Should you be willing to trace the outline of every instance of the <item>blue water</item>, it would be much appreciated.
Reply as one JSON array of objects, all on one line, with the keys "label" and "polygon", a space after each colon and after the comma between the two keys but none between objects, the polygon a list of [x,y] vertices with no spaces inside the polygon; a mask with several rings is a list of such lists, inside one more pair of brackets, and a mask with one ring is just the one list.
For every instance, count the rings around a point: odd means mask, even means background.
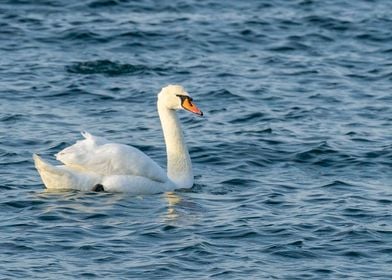
[{"label": "blue water", "polygon": [[[92,0],[1,0],[0,8],[0,279],[260,279],[392,279],[392,1],[384,0],[203,1],[189,0],[160,1]],[[157,91],[169,83],[182,83],[205,114],[204,119],[180,112],[196,175],[193,189],[136,198],[123,194],[70,192],[47,193],[32,163],[32,153],[38,153],[54,164],[53,154],[81,138],[79,131],[85,130],[117,142],[135,145],[165,167],[166,155],[155,103]]]}]

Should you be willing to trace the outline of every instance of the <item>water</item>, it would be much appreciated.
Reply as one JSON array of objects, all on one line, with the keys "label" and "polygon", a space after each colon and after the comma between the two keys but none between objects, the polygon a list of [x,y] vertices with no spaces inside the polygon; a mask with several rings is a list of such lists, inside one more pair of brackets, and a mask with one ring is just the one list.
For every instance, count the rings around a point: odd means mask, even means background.
[{"label": "water", "polygon": [[[3,0],[0,4],[0,193],[0,279],[25,278],[54,279],[158,279],[391,279],[392,275],[392,133],[392,20],[392,2],[387,0],[330,1],[197,1],[193,0],[161,1],[89,0],[85,1]],[[118,142],[137,146],[164,166],[166,158],[162,135],[155,106],[157,91],[169,83],[183,84],[206,115],[200,119],[181,111],[181,117],[193,162],[196,182],[192,189],[142,197],[132,197],[122,194],[70,192],[46,193],[30,158],[35,151],[54,163],[53,154],[80,139],[79,131],[86,130]]]}]

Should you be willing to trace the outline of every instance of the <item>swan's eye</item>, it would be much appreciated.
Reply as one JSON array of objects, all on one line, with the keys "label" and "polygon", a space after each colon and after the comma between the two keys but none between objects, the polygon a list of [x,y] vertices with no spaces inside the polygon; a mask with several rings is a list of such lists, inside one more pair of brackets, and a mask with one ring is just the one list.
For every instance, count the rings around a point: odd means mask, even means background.
[{"label": "swan's eye", "polygon": [[184,102],[184,101],[188,100],[190,101],[194,100],[190,97],[186,95],[175,95],[178,96],[181,100],[182,105]]}]

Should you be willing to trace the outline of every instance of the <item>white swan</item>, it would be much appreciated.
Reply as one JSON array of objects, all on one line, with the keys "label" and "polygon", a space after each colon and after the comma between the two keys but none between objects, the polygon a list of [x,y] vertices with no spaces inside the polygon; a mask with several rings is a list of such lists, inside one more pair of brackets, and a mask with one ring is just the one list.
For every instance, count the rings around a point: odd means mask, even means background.
[{"label": "white swan", "polygon": [[90,190],[114,192],[126,192],[136,194],[150,194],[171,191],[178,188],[190,188],[193,184],[193,175],[190,157],[184,139],[179,120],[174,110],[184,109],[201,116],[203,115],[183,87],[176,85],[170,85],[163,88],[158,95],[157,107],[163,131],[167,154],[167,173],[149,157],[134,147],[121,144],[112,143],[101,137],[94,136],[86,132],[82,133],[85,139],[79,141],[56,154],[56,159],[60,161],[65,165],[54,166],[47,163],[37,155],[33,156],[36,167],[47,189],[74,189],[86,191]]}]

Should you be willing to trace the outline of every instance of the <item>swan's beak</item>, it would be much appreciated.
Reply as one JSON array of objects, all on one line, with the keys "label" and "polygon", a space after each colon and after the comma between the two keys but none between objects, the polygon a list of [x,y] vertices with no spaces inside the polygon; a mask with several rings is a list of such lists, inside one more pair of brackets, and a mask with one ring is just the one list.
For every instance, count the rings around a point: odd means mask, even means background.
[{"label": "swan's beak", "polygon": [[181,104],[184,109],[200,116],[203,116],[203,112],[195,105],[190,97],[186,97],[188,98],[183,98],[182,103],[183,104]]}]

